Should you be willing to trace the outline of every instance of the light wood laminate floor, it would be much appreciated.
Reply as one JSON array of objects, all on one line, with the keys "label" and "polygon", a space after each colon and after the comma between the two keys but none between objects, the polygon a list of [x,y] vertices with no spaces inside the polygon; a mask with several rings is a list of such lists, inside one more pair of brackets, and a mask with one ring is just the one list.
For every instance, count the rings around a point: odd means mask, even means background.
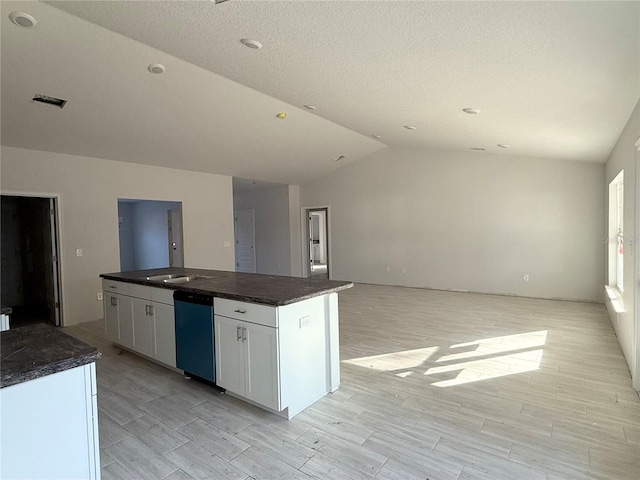
[{"label": "light wood laminate floor", "polygon": [[554,301],[367,285],[360,285],[339,295],[342,386],[289,422],[136,356],[113,347],[104,337],[102,321],[69,327],[64,330],[103,349],[97,368],[102,479],[321,479],[440,480],[593,479],[638,480],[640,476],[640,402],[603,305]]}]

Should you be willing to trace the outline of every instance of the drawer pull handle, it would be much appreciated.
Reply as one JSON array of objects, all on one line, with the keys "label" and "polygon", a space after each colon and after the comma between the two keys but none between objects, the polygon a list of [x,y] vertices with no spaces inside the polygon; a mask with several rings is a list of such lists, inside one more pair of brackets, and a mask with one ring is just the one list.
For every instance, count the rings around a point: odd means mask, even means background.
[{"label": "drawer pull handle", "polygon": [[235,309],[234,312],[237,313],[245,314],[246,312],[246,310],[244,309]]},{"label": "drawer pull handle", "polygon": [[117,298],[115,297],[111,297],[111,306],[117,306]]},{"label": "drawer pull handle", "polygon": [[240,341],[242,338],[242,328],[241,326],[237,326],[237,341]]},{"label": "drawer pull handle", "polygon": [[245,327],[242,327],[242,333],[243,331],[242,340],[244,343],[247,339],[247,333],[246,333],[247,331]]}]

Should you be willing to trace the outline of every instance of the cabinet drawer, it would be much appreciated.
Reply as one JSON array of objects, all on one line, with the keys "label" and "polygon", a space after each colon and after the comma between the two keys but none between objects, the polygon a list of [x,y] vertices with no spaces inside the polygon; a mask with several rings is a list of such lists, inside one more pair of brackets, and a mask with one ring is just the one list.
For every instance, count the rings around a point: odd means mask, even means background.
[{"label": "cabinet drawer", "polygon": [[214,314],[219,315],[271,327],[278,327],[277,315],[277,311],[276,307],[258,304],[219,298],[214,298]]},{"label": "cabinet drawer", "polygon": [[150,287],[150,297],[152,301],[169,305],[174,305],[173,295],[175,290],[170,289]]},{"label": "cabinet drawer", "polygon": [[131,284],[123,282],[115,281],[107,279],[103,279],[102,282],[103,286],[103,290],[106,291],[125,295],[129,295],[130,287]]},{"label": "cabinet drawer", "polygon": [[130,284],[130,289],[129,294],[130,296],[147,300],[150,300],[151,294],[151,287],[144,285],[134,284]]}]

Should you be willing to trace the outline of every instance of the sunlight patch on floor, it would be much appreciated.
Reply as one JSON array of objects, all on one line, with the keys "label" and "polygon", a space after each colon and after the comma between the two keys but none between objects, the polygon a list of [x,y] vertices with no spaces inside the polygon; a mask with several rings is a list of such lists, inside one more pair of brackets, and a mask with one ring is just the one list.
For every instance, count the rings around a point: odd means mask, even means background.
[{"label": "sunlight patch on floor", "polygon": [[431,375],[460,371],[455,378],[433,382],[432,385],[440,387],[447,387],[496,378],[537,370],[539,368],[543,353],[543,349],[537,349],[511,354],[503,355],[477,360],[430,368],[424,375]]},{"label": "sunlight patch on floor", "polygon": [[457,344],[450,346],[448,350],[459,349],[466,350],[461,352],[442,356],[436,361],[441,362],[446,362],[482,356],[495,355],[506,352],[544,346],[546,342],[547,334],[547,330],[537,331],[511,335],[487,338],[465,343]]},{"label": "sunlight patch on floor", "polygon": [[414,375],[421,375],[434,386],[447,387],[538,370],[543,356],[543,348],[547,339],[547,329],[517,334],[486,338],[452,345],[447,348],[438,346],[408,350],[345,360],[341,363],[392,373],[398,377],[405,378]]},{"label": "sunlight patch on floor", "polygon": [[401,372],[404,370],[416,368],[425,363],[440,347],[432,347],[416,349],[358,358],[349,360],[344,360],[343,363],[345,363],[381,371],[401,371],[397,374],[402,377],[411,372]]}]

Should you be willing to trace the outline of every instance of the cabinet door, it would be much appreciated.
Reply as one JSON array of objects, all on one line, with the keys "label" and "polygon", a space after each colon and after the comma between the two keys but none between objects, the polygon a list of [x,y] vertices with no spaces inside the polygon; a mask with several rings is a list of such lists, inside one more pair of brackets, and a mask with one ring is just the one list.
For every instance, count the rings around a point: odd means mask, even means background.
[{"label": "cabinet door", "polygon": [[244,396],[244,357],[242,337],[242,322],[224,317],[215,315],[214,325],[215,329],[216,383],[216,384],[230,391]]},{"label": "cabinet door", "polygon": [[133,308],[133,303],[131,297],[121,296],[117,296],[118,326],[119,334],[118,343],[129,348],[134,348]]},{"label": "cabinet door", "polygon": [[277,329],[250,323],[244,323],[242,327],[246,329],[243,336],[245,359],[245,397],[257,403],[276,410],[280,411],[279,398],[279,380],[277,338]]},{"label": "cabinet door", "polygon": [[157,303],[153,303],[154,319],[154,332],[155,336],[154,347],[154,358],[159,361],[176,368],[176,352],[175,329],[174,306]]},{"label": "cabinet door", "polygon": [[108,339],[115,342],[119,342],[118,313],[118,296],[109,293],[105,291],[104,294],[104,308],[105,330],[106,335]]},{"label": "cabinet door", "polygon": [[133,349],[136,351],[148,356],[153,356],[153,321],[152,306],[148,300],[132,298],[133,308]]}]

